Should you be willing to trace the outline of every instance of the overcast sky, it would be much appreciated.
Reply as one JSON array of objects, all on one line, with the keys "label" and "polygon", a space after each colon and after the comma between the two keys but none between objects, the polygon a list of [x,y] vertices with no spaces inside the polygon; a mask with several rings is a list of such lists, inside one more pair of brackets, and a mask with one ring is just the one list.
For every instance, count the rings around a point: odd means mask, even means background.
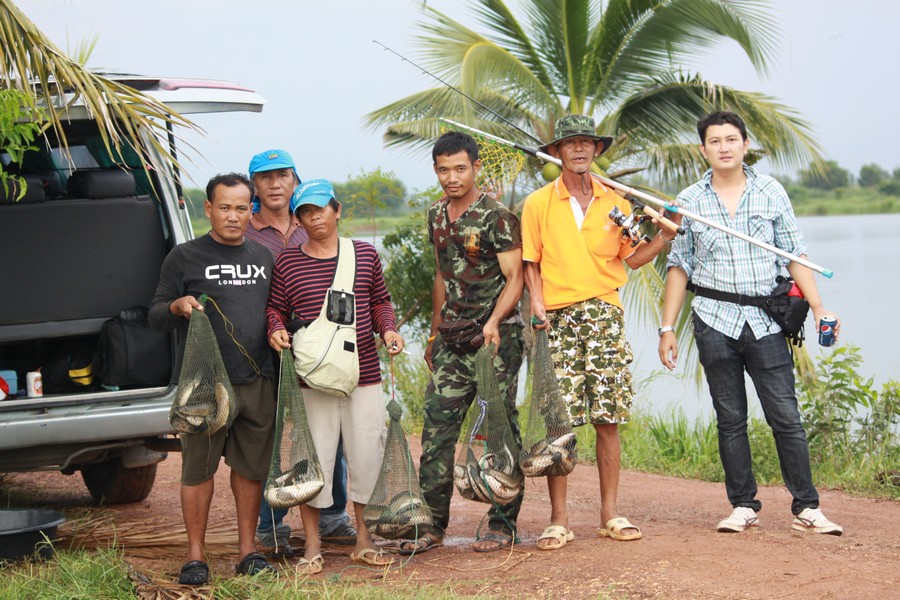
[{"label": "overcast sky", "polygon": [[[283,147],[294,155],[302,179],[323,177],[342,182],[362,169],[381,167],[392,171],[411,188],[426,188],[435,182],[429,155],[382,148],[381,133],[362,129],[364,114],[435,83],[431,78],[371,42],[376,39],[415,61],[414,42],[421,0],[272,0],[266,3],[228,0],[133,1],[111,0],[21,0],[16,4],[63,50],[75,48],[81,40],[96,34],[100,37],[88,66],[148,75],[221,79],[240,83],[259,92],[268,101],[262,113],[202,116],[195,119],[209,134],[208,140],[193,140],[208,160],[190,171],[201,187],[214,172],[245,171],[251,154],[273,147]],[[900,157],[892,141],[900,140],[897,43],[900,3],[889,0],[782,0],[774,10],[781,23],[781,50],[768,78],[760,79],[735,45],[720,45],[692,68],[710,81],[776,96],[809,120],[828,157],[857,174],[861,165],[874,162],[890,170],[900,166]],[[463,22],[474,24],[473,13],[466,1],[430,0],[429,5]]]}]

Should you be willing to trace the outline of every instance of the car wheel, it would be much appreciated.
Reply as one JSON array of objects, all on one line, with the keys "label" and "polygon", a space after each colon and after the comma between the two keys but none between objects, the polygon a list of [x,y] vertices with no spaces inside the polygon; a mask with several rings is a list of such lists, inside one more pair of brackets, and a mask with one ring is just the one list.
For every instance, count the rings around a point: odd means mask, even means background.
[{"label": "car wheel", "polygon": [[82,476],[88,490],[98,504],[116,504],[137,502],[146,498],[152,489],[157,471],[157,464],[148,465],[135,468],[125,468],[119,457],[99,464],[86,466],[82,470]]}]

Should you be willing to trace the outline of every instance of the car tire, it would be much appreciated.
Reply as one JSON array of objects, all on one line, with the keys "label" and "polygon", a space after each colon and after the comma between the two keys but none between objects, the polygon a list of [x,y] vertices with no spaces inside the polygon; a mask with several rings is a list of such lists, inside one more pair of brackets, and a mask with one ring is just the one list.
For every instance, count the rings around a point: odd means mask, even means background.
[{"label": "car tire", "polygon": [[134,468],[126,468],[119,457],[102,463],[86,466],[82,470],[82,477],[89,492],[98,504],[117,504],[137,502],[146,498],[152,489],[157,471],[157,464],[153,464]]}]

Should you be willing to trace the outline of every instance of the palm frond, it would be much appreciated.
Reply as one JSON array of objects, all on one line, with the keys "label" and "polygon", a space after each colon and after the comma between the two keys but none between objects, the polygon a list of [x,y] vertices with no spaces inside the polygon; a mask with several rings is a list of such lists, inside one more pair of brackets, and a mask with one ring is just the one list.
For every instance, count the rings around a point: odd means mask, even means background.
[{"label": "palm frond", "polygon": [[[167,124],[202,131],[195,124],[145,94],[92,72],[63,53],[9,0],[0,0],[0,85],[9,89],[17,89],[36,97],[39,105],[45,112],[49,125],[65,150],[67,146],[63,125],[76,101],[80,101],[89,115],[97,121],[102,142],[112,156],[121,156],[129,139],[141,144],[150,144],[167,160],[177,165],[177,160],[170,154],[167,139]],[[147,169],[156,167],[149,163],[149,155],[137,148],[141,163]],[[151,136],[142,138],[138,131],[153,132]]]},{"label": "palm frond", "polygon": [[480,6],[475,6],[475,12],[481,22],[487,26],[489,31],[495,33],[492,37],[498,45],[507,47],[512,55],[517,57],[546,89],[554,89],[554,84],[539,53],[530,39],[529,34],[520,24],[503,0],[479,0]]},{"label": "palm frond", "polygon": [[591,87],[588,91],[595,103],[609,104],[629,94],[629,90],[643,75],[667,72],[704,53],[712,46],[723,41],[732,40],[740,45],[758,72],[765,73],[768,59],[775,53],[778,36],[777,26],[767,12],[769,3],[765,0],[610,0],[598,26],[603,35],[592,38],[592,56]]},{"label": "palm frond", "polygon": [[646,157],[646,164],[654,175],[666,178],[693,179],[707,168],[698,149],[688,148],[700,144],[696,130],[697,117],[715,110],[731,110],[741,115],[748,127],[748,134],[774,164],[782,168],[791,169],[822,161],[820,146],[813,136],[810,125],[793,110],[771,97],[757,93],[740,91],[703,80],[701,76],[675,72],[644,79],[638,92],[625,100],[600,123],[606,131],[627,135],[631,145],[627,152],[615,155],[622,158]]},{"label": "palm frond", "polygon": [[529,18],[538,52],[547,68],[552,69],[556,92],[570,98],[569,112],[583,112],[584,108],[582,101],[586,92],[583,71],[586,65],[585,59],[591,25],[587,0],[536,0],[526,5],[525,11]]}]

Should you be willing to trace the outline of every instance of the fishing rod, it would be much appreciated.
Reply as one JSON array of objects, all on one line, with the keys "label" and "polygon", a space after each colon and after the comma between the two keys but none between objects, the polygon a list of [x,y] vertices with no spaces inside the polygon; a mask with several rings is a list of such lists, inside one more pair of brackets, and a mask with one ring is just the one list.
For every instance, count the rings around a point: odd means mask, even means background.
[{"label": "fishing rod", "polygon": [[544,143],[541,140],[516,125],[482,103],[474,98],[466,94],[456,87],[412,61],[402,55],[389,47],[374,39],[373,42],[379,45],[385,50],[390,52],[409,64],[423,72],[453,91],[459,94],[468,100],[502,121],[507,125],[536,141],[539,145]]},{"label": "fishing rod", "polygon": [[[650,195],[595,173],[591,173],[593,177],[606,185],[624,192],[626,198],[630,195],[657,206],[673,214],[679,214],[738,238],[819,273],[828,278],[834,277],[833,271],[823,267],[738,231],[710,220],[684,208],[674,205]],[[544,161],[550,162],[562,167],[560,160],[535,148],[522,145],[448,119],[442,119],[447,123],[471,132],[500,144],[513,148]]]}]

